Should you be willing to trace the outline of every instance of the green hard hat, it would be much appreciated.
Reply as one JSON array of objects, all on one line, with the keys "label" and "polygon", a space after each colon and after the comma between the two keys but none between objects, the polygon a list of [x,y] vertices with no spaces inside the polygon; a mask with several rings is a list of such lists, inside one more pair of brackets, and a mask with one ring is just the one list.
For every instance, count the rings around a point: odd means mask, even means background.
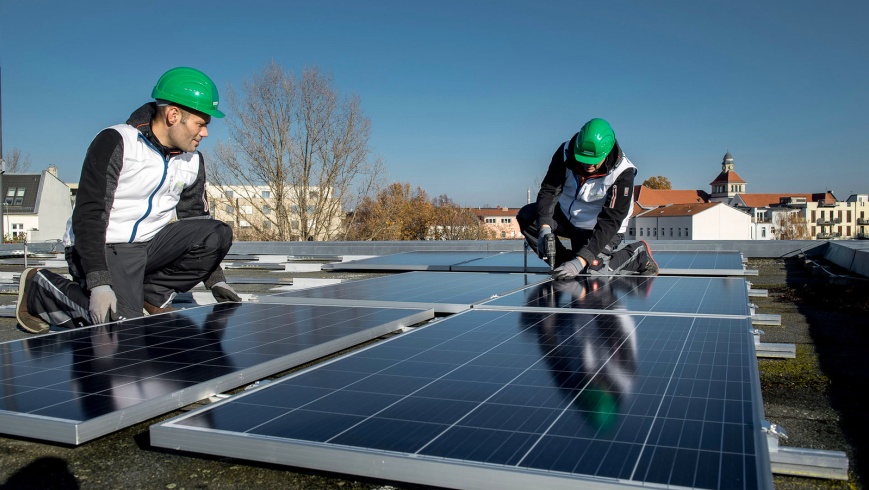
[{"label": "green hard hat", "polygon": [[587,122],[581,129],[575,141],[574,148],[574,155],[576,160],[583,164],[590,165],[595,165],[608,155],[614,146],[615,142],[615,135],[613,129],[607,121],[599,118],[594,118]]},{"label": "green hard hat", "polygon": [[221,118],[225,115],[218,109],[219,97],[217,87],[209,77],[199,70],[187,67],[177,67],[169,70],[160,77],[152,92],[152,98],[169,101],[187,107],[216,118]]}]

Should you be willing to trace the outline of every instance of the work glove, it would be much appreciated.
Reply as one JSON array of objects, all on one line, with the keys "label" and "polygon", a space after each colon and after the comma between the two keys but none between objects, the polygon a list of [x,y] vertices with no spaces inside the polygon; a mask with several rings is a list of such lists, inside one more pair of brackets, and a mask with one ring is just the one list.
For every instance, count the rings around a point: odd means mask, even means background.
[{"label": "work glove", "polygon": [[565,262],[552,271],[552,277],[556,280],[566,280],[575,278],[580,274],[584,267],[579,257]]},{"label": "work glove", "polygon": [[117,320],[117,298],[111,286],[107,285],[103,285],[95,287],[90,290],[89,311],[91,320],[93,324],[99,324]]},{"label": "work glove", "polygon": [[552,233],[551,227],[547,226],[540,227],[540,230],[538,236],[537,249],[538,255],[540,258],[545,260],[547,258],[546,253],[546,237]]},{"label": "work glove", "polygon": [[587,267],[586,272],[592,275],[608,275],[608,272],[611,272],[606,262],[600,258],[596,258],[596,259],[588,263]]},{"label": "work glove", "polygon": [[212,294],[218,303],[231,302],[240,302],[242,300],[236,291],[224,281],[222,281],[213,285],[211,289]]}]

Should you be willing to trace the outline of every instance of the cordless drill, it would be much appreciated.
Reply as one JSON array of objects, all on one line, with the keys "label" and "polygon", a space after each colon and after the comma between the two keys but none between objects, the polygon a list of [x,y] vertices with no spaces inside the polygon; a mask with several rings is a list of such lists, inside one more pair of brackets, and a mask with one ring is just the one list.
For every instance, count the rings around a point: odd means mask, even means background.
[{"label": "cordless drill", "polygon": [[555,265],[556,249],[556,238],[554,233],[550,233],[545,236],[544,243],[544,252],[551,269],[554,269]]}]

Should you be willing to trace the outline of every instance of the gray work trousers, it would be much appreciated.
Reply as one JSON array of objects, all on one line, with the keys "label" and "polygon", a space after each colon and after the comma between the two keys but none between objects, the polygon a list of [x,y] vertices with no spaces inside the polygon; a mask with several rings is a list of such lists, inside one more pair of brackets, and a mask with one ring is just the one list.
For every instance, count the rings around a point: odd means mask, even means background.
[{"label": "gray work trousers", "polygon": [[[206,280],[219,266],[232,244],[232,229],[222,221],[210,219],[189,219],[174,222],[164,227],[151,241],[140,243],[107,244],[105,250],[107,263],[118,305],[117,316],[124,318],[142,317],[144,301],[156,306],[168,305],[177,292],[189,291],[198,283]],[[66,257],[73,280],[69,280],[45,270],[40,271],[28,293],[28,311],[51,324],[74,327],[90,324],[87,289],[80,256],[74,246],[66,249]]]}]

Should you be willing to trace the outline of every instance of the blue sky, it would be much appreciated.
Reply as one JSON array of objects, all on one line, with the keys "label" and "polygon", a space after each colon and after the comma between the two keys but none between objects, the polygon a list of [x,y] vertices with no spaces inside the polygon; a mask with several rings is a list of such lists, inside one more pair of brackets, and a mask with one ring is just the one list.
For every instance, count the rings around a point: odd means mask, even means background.
[{"label": "blue sky", "polygon": [[[3,147],[29,153],[35,170],[56,164],[64,181],[77,182],[83,157],[91,138],[104,127],[124,121],[132,110],[148,100],[154,83],[167,68],[191,65],[209,74],[220,88],[236,86],[272,61],[295,73],[312,64],[332,73],[342,94],[357,93],[373,125],[371,145],[385,159],[390,179],[422,187],[433,197],[444,193],[466,206],[522,206],[530,186],[533,198],[554,150],[593,116],[610,120],[626,153],[639,169],[638,182],[654,175],[668,176],[675,188],[708,190],[728,149],[750,192],[819,192],[831,188],[838,198],[869,191],[869,121],[869,28],[869,1],[583,1],[268,1],[150,2],[0,0],[0,52]],[[228,137],[224,122],[215,120],[203,150]]]}]

